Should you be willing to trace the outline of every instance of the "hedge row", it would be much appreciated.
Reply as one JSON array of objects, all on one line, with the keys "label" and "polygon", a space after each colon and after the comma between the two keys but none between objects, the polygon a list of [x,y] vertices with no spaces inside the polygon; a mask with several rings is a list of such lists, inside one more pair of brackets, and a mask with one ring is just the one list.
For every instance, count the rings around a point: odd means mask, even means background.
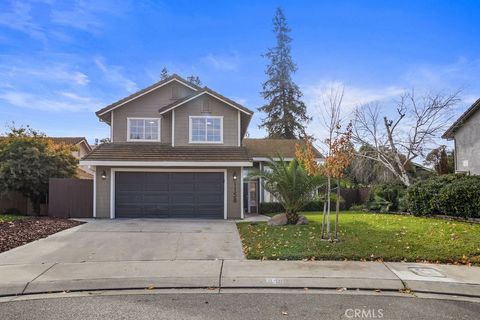
[{"label": "hedge row", "polygon": [[408,188],[405,197],[405,202],[407,210],[416,215],[429,215],[442,214],[459,217],[470,218],[480,218],[480,176],[470,176],[450,174],[448,175],[436,176],[429,179],[418,182]]},{"label": "hedge row", "polygon": [[[264,203],[260,203],[260,207],[259,210],[260,214],[282,213],[284,210],[283,206],[280,203],[276,202],[268,202]],[[313,201],[309,203],[301,210],[304,211],[323,211],[323,202],[319,201]]]}]

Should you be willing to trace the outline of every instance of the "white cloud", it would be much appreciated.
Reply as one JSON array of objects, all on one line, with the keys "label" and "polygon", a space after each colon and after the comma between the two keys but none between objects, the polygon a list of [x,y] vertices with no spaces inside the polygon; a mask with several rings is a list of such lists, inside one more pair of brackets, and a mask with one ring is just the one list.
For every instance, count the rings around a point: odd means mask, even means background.
[{"label": "white cloud", "polygon": [[98,109],[99,106],[103,105],[102,102],[87,96],[83,96],[83,97],[73,93],[68,93],[62,92],[50,94],[19,91],[10,91],[6,92],[0,93],[0,99],[8,103],[13,106],[24,108],[36,109],[54,112],[57,111],[70,111],[74,112],[91,111]]},{"label": "white cloud", "polygon": [[0,80],[4,81],[8,78],[12,81],[19,80],[19,78],[24,78],[31,77],[31,79],[46,81],[63,81],[77,85],[86,86],[90,81],[87,75],[80,71],[73,69],[69,65],[62,63],[43,62],[41,63],[32,63],[29,61],[9,59],[9,57],[5,57],[6,63],[0,65],[0,73],[1,71]]},{"label": "white cloud", "polygon": [[113,84],[120,86],[128,92],[133,92],[138,90],[137,84],[123,75],[123,69],[118,66],[111,66],[107,65],[105,59],[102,57],[98,57],[94,59],[95,64],[102,73],[107,81]]},{"label": "white cloud", "polygon": [[217,55],[210,53],[201,59],[205,64],[218,70],[223,71],[234,71],[238,69],[240,63],[240,59],[239,54],[234,50],[231,54],[225,55]]},{"label": "white cloud", "polygon": [[0,25],[15,30],[22,32],[28,35],[33,38],[41,41],[46,43],[46,37],[44,28],[40,25],[33,21],[31,13],[31,6],[24,2],[18,1],[14,1],[16,2],[11,2],[12,10],[0,13]]},{"label": "white cloud", "polygon": [[323,80],[314,85],[306,86],[303,90],[305,97],[305,101],[308,106],[315,107],[320,106],[325,96],[331,89],[344,88],[344,95],[342,105],[344,114],[351,112],[356,106],[376,101],[384,101],[398,96],[405,91],[405,88],[394,86],[378,87],[376,88],[351,85],[337,80]]},{"label": "white cloud", "polygon": [[106,16],[117,15],[122,14],[125,10],[125,3],[117,1],[110,1],[104,0],[100,1],[96,0],[75,0],[73,4],[66,9],[52,8],[51,15],[51,21],[53,24],[70,27],[85,31],[91,33],[98,33],[99,30],[103,28]]}]

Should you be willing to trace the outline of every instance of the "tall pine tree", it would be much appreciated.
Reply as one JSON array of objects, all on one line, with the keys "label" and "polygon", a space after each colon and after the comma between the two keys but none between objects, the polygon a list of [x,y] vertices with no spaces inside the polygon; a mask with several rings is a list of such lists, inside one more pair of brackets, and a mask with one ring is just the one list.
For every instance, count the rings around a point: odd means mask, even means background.
[{"label": "tall pine tree", "polygon": [[263,56],[270,60],[265,72],[268,79],[263,85],[261,94],[268,103],[257,110],[267,114],[260,127],[267,128],[269,138],[280,138],[291,139],[300,138],[305,135],[305,125],[311,120],[306,113],[306,107],[302,99],[302,94],[299,88],[292,80],[292,74],[296,73],[297,67],[291,56],[291,44],[292,39],[289,35],[290,30],[287,24],[285,16],[281,8],[278,8],[273,19],[274,31],[276,35],[276,46],[267,50],[269,51]]}]

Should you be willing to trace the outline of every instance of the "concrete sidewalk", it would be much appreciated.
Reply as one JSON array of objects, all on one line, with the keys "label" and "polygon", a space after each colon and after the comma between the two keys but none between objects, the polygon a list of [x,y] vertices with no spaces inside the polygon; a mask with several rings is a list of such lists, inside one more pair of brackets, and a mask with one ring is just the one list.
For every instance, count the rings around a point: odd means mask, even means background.
[{"label": "concrete sidewalk", "polygon": [[337,261],[316,261],[310,262],[292,261],[215,260],[165,260],[161,261],[132,261],[28,264],[0,265],[0,296],[70,291],[123,289],[168,288],[265,288],[357,289],[391,291],[410,289],[414,292],[449,294],[480,297],[480,268],[476,267],[406,263],[392,263]]}]

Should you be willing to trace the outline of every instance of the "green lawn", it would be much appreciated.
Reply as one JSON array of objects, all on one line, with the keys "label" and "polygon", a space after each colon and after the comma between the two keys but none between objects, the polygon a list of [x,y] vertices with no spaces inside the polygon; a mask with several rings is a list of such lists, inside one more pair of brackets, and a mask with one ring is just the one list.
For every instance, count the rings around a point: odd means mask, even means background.
[{"label": "green lawn", "polygon": [[0,223],[5,222],[17,220],[25,218],[25,216],[14,215],[4,214],[0,214]]},{"label": "green lawn", "polygon": [[[293,260],[309,259],[324,260],[373,260],[396,261],[425,261],[434,262],[471,264],[480,265],[480,225],[429,218],[425,218],[388,214],[376,214],[360,212],[342,212],[340,216],[340,241],[336,243],[320,240],[321,223],[322,213],[304,212],[311,224],[303,226],[289,226],[267,227],[265,223],[253,223],[243,222],[238,225],[245,253],[248,259],[270,259]],[[332,216],[332,231],[333,229],[334,216]]]}]

